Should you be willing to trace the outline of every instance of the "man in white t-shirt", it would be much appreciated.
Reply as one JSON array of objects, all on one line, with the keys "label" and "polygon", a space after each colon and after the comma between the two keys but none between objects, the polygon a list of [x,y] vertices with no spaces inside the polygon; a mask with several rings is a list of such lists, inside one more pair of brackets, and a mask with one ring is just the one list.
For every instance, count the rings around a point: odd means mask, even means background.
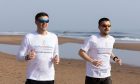
[{"label": "man in white t-shirt", "polygon": [[107,18],[101,18],[98,23],[98,27],[100,31],[100,33],[93,35],[91,35],[88,39],[87,38],[79,51],[79,55],[85,60],[87,61],[86,66],[86,75],[85,84],[112,84],[111,77],[110,79],[111,75],[111,71],[110,58],[111,58],[117,63],[121,65],[121,59],[120,59],[112,53],[113,47],[115,41],[114,37],[110,36],[109,34],[111,26],[110,20]]},{"label": "man in white t-shirt", "polygon": [[56,35],[53,33],[47,31],[49,21],[49,17],[47,13],[43,12],[39,12],[35,17],[35,23],[37,27],[37,30],[34,32],[26,34],[22,42],[21,48],[20,48],[18,53],[17,55],[17,59],[19,60],[23,60],[27,62],[27,73],[26,75],[27,79],[25,84],[54,84],[55,75],[54,64],[58,64],[60,60],[59,55],[58,43],[58,39]]}]

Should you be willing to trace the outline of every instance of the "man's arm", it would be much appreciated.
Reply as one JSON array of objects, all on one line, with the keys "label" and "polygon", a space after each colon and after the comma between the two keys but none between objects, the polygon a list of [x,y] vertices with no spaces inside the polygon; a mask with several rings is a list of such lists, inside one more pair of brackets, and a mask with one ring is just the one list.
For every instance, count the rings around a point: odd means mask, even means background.
[{"label": "man's arm", "polygon": [[80,49],[79,52],[80,57],[81,57],[85,60],[89,62],[98,67],[99,66],[102,64],[102,61],[96,60],[94,59],[89,56],[88,55],[84,50]]},{"label": "man's arm", "polygon": [[22,41],[20,48],[16,56],[17,60],[22,61],[26,61],[24,60],[28,59],[28,55],[26,55],[26,54],[28,47],[28,42],[26,37],[26,35]]},{"label": "man's arm", "polygon": [[111,57],[113,60],[114,61],[120,65],[122,65],[122,60],[116,56],[115,56],[113,52],[111,53]]},{"label": "man's arm", "polygon": [[52,58],[52,62],[56,64],[59,64],[60,60],[59,53],[59,48],[58,41],[58,37],[56,35],[56,42],[54,52],[54,57]]}]

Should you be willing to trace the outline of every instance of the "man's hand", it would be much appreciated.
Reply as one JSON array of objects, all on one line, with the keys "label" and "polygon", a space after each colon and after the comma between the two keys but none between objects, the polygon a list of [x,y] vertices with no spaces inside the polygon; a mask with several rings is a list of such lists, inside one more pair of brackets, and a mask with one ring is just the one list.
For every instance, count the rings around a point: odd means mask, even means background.
[{"label": "man's hand", "polygon": [[36,54],[34,50],[31,50],[27,55],[25,58],[25,60],[31,60],[35,58],[36,56]]},{"label": "man's hand", "polygon": [[52,60],[53,63],[58,64],[59,64],[60,60],[61,59],[57,56],[55,56]]},{"label": "man's hand", "polygon": [[116,61],[115,62],[120,65],[122,65],[122,60],[118,58],[114,60]]},{"label": "man's hand", "polygon": [[102,61],[100,60],[93,60],[92,63],[94,65],[97,67],[101,66],[102,65]]}]

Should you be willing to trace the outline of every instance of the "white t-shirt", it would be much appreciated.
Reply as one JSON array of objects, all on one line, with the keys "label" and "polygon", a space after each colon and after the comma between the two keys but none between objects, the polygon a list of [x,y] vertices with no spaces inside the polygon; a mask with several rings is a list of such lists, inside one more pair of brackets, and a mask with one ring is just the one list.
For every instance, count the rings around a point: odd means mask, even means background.
[{"label": "white t-shirt", "polygon": [[102,65],[99,67],[94,66],[94,65],[89,62],[86,63],[86,75],[90,77],[99,78],[103,78],[108,77],[112,74],[110,74],[111,67],[110,62],[110,58],[112,51],[115,40],[114,37],[113,37],[109,35],[107,37],[103,37],[99,34],[95,34],[97,35],[93,35],[89,37],[89,38],[85,40],[84,44],[81,49],[85,51],[90,57],[96,60],[100,60],[102,61]]},{"label": "white t-shirt", "polygon": [[36,58],[32,60],[28,60],[27,63],[28,61],[27,68],[27,79],[31,79],[36,80],[45,81],[54,80],[55,71],[54,70],[54,65],[52,61],[52,58],[57,55],[58,56],[59,56],[58,41],[58,39],[56,35],[50,32],[47,32],[47,35],[43,36],[37,33],[38,32],[32,32],[34,33],[30,33],[26,35],[25,34],[24,41],[23,39],[22,44],[17,56],[17,59],[20,60],[25,60],[25,57],[27,53],[28,52],[32,50],[34,50],[36,54]]}]

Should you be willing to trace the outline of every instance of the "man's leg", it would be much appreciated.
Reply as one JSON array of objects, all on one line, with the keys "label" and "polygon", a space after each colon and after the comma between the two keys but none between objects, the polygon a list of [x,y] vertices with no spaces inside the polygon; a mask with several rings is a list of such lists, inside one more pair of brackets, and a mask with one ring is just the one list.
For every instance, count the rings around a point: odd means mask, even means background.
[{"label": "man's leg", "polygon": [[86,76],[85,83],[86,84],[100,84],[100,78],[94,78]]},{"label": "man's leg", "polygon": [[38,84],[54,84],[54,80],[50,81],[44,81],[41,83]]},{"label": "man's leg", "polygon": [[50,81],[39,81],[28,79],[27,79],[25,84],[54,84],[54,80]]},{"label": "man's leg", "polygon": [[26,84],[36,84],[38,83],[34,80],[27,79],[25,83]]},{"label": "man's leg", "polygon": [[104,82],[103,80],[101,84],[112,84],[112,82],[111,77],[108,77],[104,79]]}]

